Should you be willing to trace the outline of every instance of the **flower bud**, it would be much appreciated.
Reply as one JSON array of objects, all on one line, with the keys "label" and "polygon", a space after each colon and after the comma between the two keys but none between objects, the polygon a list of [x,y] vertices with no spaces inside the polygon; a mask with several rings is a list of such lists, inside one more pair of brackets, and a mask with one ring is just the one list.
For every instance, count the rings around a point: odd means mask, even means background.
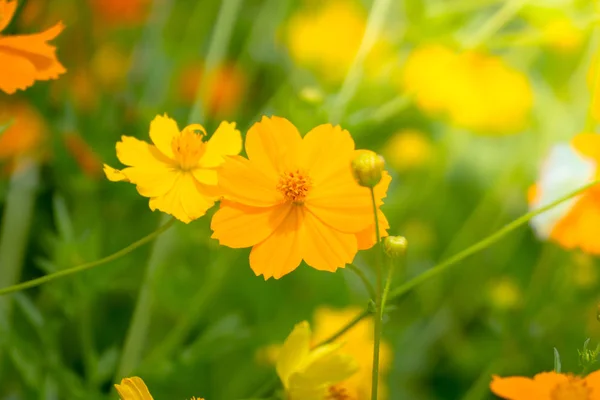
[{"label": "flower bud", "polygon": [[384,238],[383,243],[383,247],[384,251],[389,258],[395,259],[401,257],[405,254],[407,247],[407,241],[405,237],[401,236],[389,236]]},{"label": "flower bud", "polygon": [[366,187],[372,188],[380,182],[384,168],[384,158],[370,150],[360,150],[352,161],[351,165],[353,174],[359,185]]}]

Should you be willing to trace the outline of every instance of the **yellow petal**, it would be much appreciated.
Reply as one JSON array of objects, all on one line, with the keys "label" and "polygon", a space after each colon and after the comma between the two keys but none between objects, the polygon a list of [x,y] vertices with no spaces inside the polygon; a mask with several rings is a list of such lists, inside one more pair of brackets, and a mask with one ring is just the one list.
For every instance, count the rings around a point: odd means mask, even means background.
[{"label": "yellow petal", "polygon": [[129,167],[121,170],[121,173],[127,177],[130,182],[136,184],[136,188],[141,195],[147,197],[154,197],[161,196],[170,191],[173,187],[178,178],[183,172],[177,169],[160,167],[155,169],[148,169],[141,167]]},{"label": "yellow petal", "polygon": [[218,239],[220,244],[233,248],[242,248],[252,246],[263,241],[275,231],[289,212],[289,208],[284,205],[278,205],[270,207],[251,207],[232,202],[225,200],[221,200],[221,207],[214,215],[211,222],[211,228],[213,232],[212,238]]},{"label": "yellow petal", "polygon": [[276,365],[277,372],[285,388],[287,388],[289,379],[292,374],[300,369],[308,356],[310,349],[311,331],[308,322],[304,321],[295,326],[293,330],[286,339],[280,350]]},{"label": "yellow petal", "polygon": [[203,184],[216,186],[218,184],[217,171],[215,170],[201,168],[197,168],[191,171],[196,180]]},{"label": "yellow petal", "polygon": [[153,120],[150,125],[150,130],[149,134],[152,141],[157,148],[167,157],[172,159],[174,156],[172,149],[172,141],[174,137],[178,136],[180,132],[176,122],[165,114],[164,116],[158,115]]},{"label": "yellow petal", "polygon": [[352,262],[357,251],[357,240],[354,234],[343,233],[332,228],[326,225],[311,213],[306,211],[304,222],[305,226],[303,257],[307,264],[315,269],[333,272],[338,268],[343,268],[348,263]]},{"label": "yellow petal", "polygon": [[119,170],[115,169],[111,167],[106,164],[105,163],[103,168],[106,176],[108,180],[115,182],[122,181],[129,181],[127,177]]},{"label": "yellow petal", "polygon": [[128,166],[148,167],[151,168],[156,167],[157,164],[161,164],[164,166],[169,166],[174,165],[174,162],[161,153],[156,147],[133,137],[126,136],[122,136],[121,141],[116,143],[117,156],[122,163]]},{"label": "yellow petal", "polygon": [[289,379],[289,386],[291,390],[305,388],[327,388],[348,378],[358,371],[358,365],[352,356],[340,352],[341,344],[331,344],[323,346],[317,348],[310,353],[302,370],[293,373]]},{"label": "yellow petal", "polygon": [[218,171],[218,182],[219,186],[223,192],[223,198],[249,206],[264,207],[269,207],[283,202],[283,195],[276,190],[278,179],[270,176],[264,175],[254,162],[240,156],[230,156]]},{"label": "yellow petal", "polygon": [[202,186],[196,182],[193,176],[189,173],[179,174],[171,189],[163,195],[151,198],[149,204],[152,211],[157,209],[173,216],[183,222],[188,223],[204,215],[208,209],[214,205],[215,198],[209,195],[202,190]]},{"label": "yellow petal", "polygon": [[242,138],[239,130],[235,129],[236,124],[223,121],[211,137],[206,144],[205,152],[200,161],[200,165],[205,168],[216,167],[220,165],[224,162],[224,156],[231,155],[238,155],[242,148]]},{"label": "yellow petal", "polygon": [[137,377],[131,377],[122,379],[121,384],[115,384],[115,387],[120,396],[121,400],[153,400],[153,399],[147,387],[141,378]]},{"label": "yellow petal", "polygon": [[272,178],[277,179],[281,173],[287,169],[295,166],[296,155],[299,150],[302,140],[300,134],[296,128],[291,122],[284,118],[276,117],[263,117],[261,121],[253,125],[247,132],[245,146],[248,157],[263,173]]},{"label": "yellow petal", "polygon": [[300,265],[302,258],[302,231],[304,215],[304,210],[300,207],[292,205],[288,205],[289,212],[276,230],[266,239],[262,242],[254,246],[250,254],[249,261],[252,269],[256,275],[263,275],[265,279],[272,277],[277,279],[293,271]]}]

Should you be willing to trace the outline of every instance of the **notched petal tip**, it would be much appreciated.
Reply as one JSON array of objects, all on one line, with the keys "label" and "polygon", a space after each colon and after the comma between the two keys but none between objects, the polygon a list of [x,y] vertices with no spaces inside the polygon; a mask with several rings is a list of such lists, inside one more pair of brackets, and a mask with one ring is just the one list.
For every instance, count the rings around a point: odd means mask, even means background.
[{"label": "notched petal tip", "polygon": [[125,174],[121,171],[111,167],[109,165],[105,164],[103,166],[104,173],[109,181],[116,182],[122,181],[129,182],[129,180]]}]

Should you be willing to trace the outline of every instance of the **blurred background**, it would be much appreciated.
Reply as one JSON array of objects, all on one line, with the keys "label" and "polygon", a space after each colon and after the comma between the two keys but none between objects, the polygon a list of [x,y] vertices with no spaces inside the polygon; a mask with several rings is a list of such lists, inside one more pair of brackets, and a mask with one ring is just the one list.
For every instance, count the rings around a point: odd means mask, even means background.
[{"label": "blurred background", "polygon": [[[584,131],[595,132],[595,121],[589,110],[594,84],[594,61],[600,38],[600,7],[592,0],[393,0],[172,0],[20,0],[17,14],[3,35],[39,32],[62,20],[67,27],[53,43],[68,73],[10,96],[0,93],[0,126],[9,126],[0,137],[0,287],[6,286],[108,255],[154,230],[164,220],[131,185],[111,183],[103,176],[102,163],[118,166],[114,146],[123,134],[147,140],[150,120],[165,111],[182,126],[201,122],[211,133],[221,120],[235,121],[242,134],[263,115],[285,116],[303,132],[328,121],[349,130],[360,147],[383,153],[393,180],[383,208],[392,226],[390,233],[408,238],[408,263],[398,280],[412,278],[528,211],[528,193],[550,148]],[[279,280],[258,279],[248,266],[248,250],[222,249],[210,236],[210,215],[187,225],[179,223],[156,241],[110,264],[0,299],[0,399],[116,399],[112,385],[126,374],[142,375],[156,399],[203,397],[210,399],[245,399],[274,376],[267,346],[282,342],[297,321],[308,320],[323,306],[341,310],[366,306],[367,293],[349,269],[327,274],[304,266]],[[600,323],[596,320],[599,280],[598,261],[592,255],[538,239],[530,227],[525,227],[400,298],[386,317],[385,336],[391,352],[385,382],[389,399],[492,399],[488,387],[491,375],[532,374],[553,369],[553,346],[560,352],[564,371],[580,373],[577,350],[589,336],[593,348],[600,339]],[[133,334],[129,329],[138,295],[150,306],[143,312],[141,330]],[[354,261],[372,277],[367,251]]]}]

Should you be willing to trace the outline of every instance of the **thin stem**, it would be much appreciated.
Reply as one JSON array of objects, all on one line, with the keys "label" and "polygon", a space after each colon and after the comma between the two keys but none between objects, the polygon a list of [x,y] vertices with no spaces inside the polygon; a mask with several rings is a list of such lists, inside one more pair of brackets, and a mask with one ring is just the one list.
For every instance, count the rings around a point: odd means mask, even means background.
[{"label": "thin stem", "polygon": [[518,12],[527,2],[527,0],[510,0],[505,2],[503,6],[489,19],[486,22],[474,35],[464,41],[463,47],[467,49],[472,49],[477,47],[484,43],[514,17]]},{"label": "thin stem", "polygon": [[55,272],[38,278],[0,289],[0,296],[35,287],[62,277],[68,276],[80,272],[105,264],[118,259],[128,254],[139,247],[151,241],[172,226],[174,219],[172,219],[148,235],[124,248],[108,256],[96,261],[86,263],[73,267]]},{"label": "thin stem", "polygon": [[347,268],[356,274],[360,280],[361,280],[371,299],[375,299],[376,294],[375,290],[373,286],[369,281],[364,272],[358,267],[353,264],[346,264]]},{"label": "thin stem", "polygon": [[375,0],[372,7],[369,15],[365,32],[358,50],[345,78],[339,93],[334,102],[330,116],[331,123],[339,123],[345,111],[347,105],[354,95],[357,89],[361,79],[363,63],[376,41],[382,29],[392,1],[390,0]]},{"label": "thin stem", "polygon": [[355,318],[350,321],[343,327],[338,331],[326,339],[318,343],[315,347],[319,347],[333,342],[342,336],[351,329],[358,323],[368,316],[372,314],[371,309],[367,308],[359,314],[357,314]]},{"label": "thin stem", "polygon": [[446,270],[451,266],[476,253],[490,246],[517,228],[526,223],[534,217],[583,192],[593,186],[598,184],[600,181],[596,180],[572,192],[545,206],[524,215],[513,221],[496,232],[475,244],[444,261],[414,278],[392,291],[390,295],[390,300],[398,298],[416,286],[438,275]]},{"label": "thin stem", "polygon": [[389,294],[394,274],[399,264],[404,265],[406,256],[404,253],[399,259],[395,259],[390,257],[388,257],[389,262],[388,275],[386,280],[384,289],[382,297],[382,313],[385,312],[385,307]]},{"label": "thin stem", "polygon": [[379,354],[382,331],[382,322],[383,312],[382,303],[383,275],[381,239],[379,228],[378,213],[376,199],[374,189],[370,188],[373,212],[375,224],[375,231],[377,252],[376,273],[377,278],[376,283],[376,294],[375,301],[376,317],[374,323],[374,334],[373,357],[372,377],[371,400],[378,400],[379,368]]}]

